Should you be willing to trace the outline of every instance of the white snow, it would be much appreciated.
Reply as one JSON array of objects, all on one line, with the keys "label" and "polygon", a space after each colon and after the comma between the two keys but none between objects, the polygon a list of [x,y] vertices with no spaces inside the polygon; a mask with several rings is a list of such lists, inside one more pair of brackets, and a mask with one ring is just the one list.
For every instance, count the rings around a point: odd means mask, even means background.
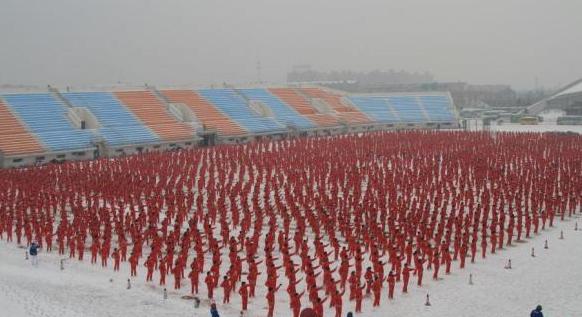
[{"label": "white snow", "polygon": [[[416,278],[411,278],[410,294],[402,295],[398,283],[395,299],[388,303],[385,288],[382,294],[382,305],[376,309],[372,308],[371,298],[366,299],[361,317],[384,316],[470,316],[474,317],[525,316],[538,304],[544,305],[544,316],[582,316],[582,306],[579,301],[582,290],[582,219],[578,214],[562,223],[557,219],[555,226],[530,239],[500,251],[495,255],[488,254],[486,261],[478,257],[475,264],[468,264],[464,270],[458,270],[458,262],[453,262],[453,273],[436,282],[431,279],[431,272],[425,272],[426,278],[422,289],[414,286]],[[154,276],[154,283],[146,283],[143,266],[138,269],[138,276],[132,279],[132,289],[126,289],[130,265],[121,265],[121,272],[113,272],[111,267],[104,269],[99,265],[91,265],[88,261],[66,260],[64,272],[60,270],[60,257],[55,250],[48,254],[41,252],[39,266],[34,267],[24,257],[25,251],[14,243],[0,242],[0,316],[20,317],[115,316],[177,316],[209,316],[208,303],[204,302],[200,308],[195,309],[192,301],[179,298],[188,293],[189,283],[185,280],[183,289],[178,293],[168,288],[169,299],[163,300],[163,288],[157,286],[158,277]],[[250,300],[248,317],[266,317],[264,293],[260,288],[265,280],[263,275],[258,282],[257,300]],[[222,289],[216,289],[218,306],[222,317],[238,316],[240,305],[239,296],[233,295],[229,305],[222,305]],[[290,317],[287,294],[277,294],[276,317]],[[354,303],[344,299],[344,313],[354,309]],[[508,258],[512,259],[513,270],[505,270],[504,266]],[[426,294],[430,293],[432,306],[424,306]],[[474,286],[468,284],[469,274],[473,275]],[[579,224],[581,231],[573,231],[576,220]],[[543,249],[545,239],[549,241],[549,249]],[[537,253],[533,259],[530,254],[532,246]],[[559,240],[560,230],[564,231],[565,239]],[[333,310],[327,310],[325,316],[334,316]],[[307,304],[307,298],[302,298],[302,304]],[[205,291],[205,285],[201,282],[200,288]]]},{"label": "white snow", "polygon": [[[437,282],[428,279],[422,289],[412,285],[410,294],[404,296],[397,291],[393,302],[387,303],[384,291],[380,309],[371,309],[371,302],[365,302],[362,317],[381,316],[484,316],[525,316],[538,304],[544,305],[545,316],[581,316],[582,306],[579,301],[582,290],[582,231],[574,231],[575,220],[582,224],[582,219],[577,215],[533,238],[517,244],[483,260],[479,259],[464,270],[454,270],[452,274]],[[24,250],[2,240],[0,244],[0,316],[20,317],[115,316],[209,316],[207,304],[195,310],[192,301],[180,299],[181,295],[169,290],[169,298],[164,301],[162,288],[144,282],[143,269],[132,283],[132,289],[126,290],[127,266],[123,266],[119,274],[99,266],[67,259],[64,272],[59,269],[60,258],[55,252],[48,254],[41,253],[39,267],[33,267],[24,257]],[[235,295],[229,306],[218,304],[222,316],[238,316],[239,301]],[[291,315],[286,302],[276,305],[276,316],[286,317]],[[247,316],[266,316],[266,310],[257,305],[251,305],[251,309]],[[512,259],[513,270],[505,270],[504,265],[508,258]],[[423,304],[428,291],[433,306],[427,307]],[[473,274],[474,285],[468,285],[469,274]],[[543,249],[545,239],[549,240],[549,249]],[[353,309],[353,303],[344,303],[346,309]],[[565,240],[559,240],[560,230],[564,231]],[[535,247],[536,257],[531,258],[531,247]],[[330,309],[325,316],[334,316]],[[218,289],[219,299],[223,292]]]}]

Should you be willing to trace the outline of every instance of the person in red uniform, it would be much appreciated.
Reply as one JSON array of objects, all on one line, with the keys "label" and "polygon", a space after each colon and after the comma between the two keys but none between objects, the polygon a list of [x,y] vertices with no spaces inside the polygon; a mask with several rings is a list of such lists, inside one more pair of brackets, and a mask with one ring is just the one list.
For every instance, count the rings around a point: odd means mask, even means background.
[{"label": "person in red uniform", "polygon": [[278,288],[274,288],[270,287],[267,292],[266,297],[268,304],[268,317],[273,317],[275,302],[275,294],[280,288],[282,284],[280,284],[276,287]]},{"label": "person in red uniform", "polygon": [[209,299],[213,299],[214,282],[214,278],[211,272],[207,272],[206,278],[205,279],[205,283],[207,286],[208,293],[208,297]]},{"label": "person in red uniform", "polygon": [[191,284],[191,293],[194,294],[198,294],[199,275],[198,266],[195,262],[192,263],[195,264],[191,266],[191,271],[188,276],[190,280]]},{"label": "person in red uniform", "polygon": [[371,268],[372,267],[368,267],[365,272],[364,277],[367,283],[366,292],[367,295],[369,295],[372,289],[372,285],[374,281],[374,274]]},{"label": "person in red uniform", "polygon": [[363,291],[366,286],[364,285],[357,285],[355,289],[355,293],[354,298],[356,302],[356,305],[355,310],[357,313],[361,312],[363,296]]},{"label": "person in red uniform", "polygon": [[415,266],[417,277],[417,285],[420,287],[422,287],[423,272],[424,272],[423,264],[425,260],[424,260],[419,257],[418,256],[415,262],[416,262],[416,266]]},{"label": "person in red uniform", "polygon": [[372,283],[372,289],[374,300],[373,305],[374,307],[379,306],[380,306],[381,294],[382,286],[382,282],[383,282],[377,275]]},{"label": "person in red uniform", "polygon": [[313,307],[318,317],[323,317],[324,308],[324,304],[328,299],[330,297],[325,297],[323,300],[318,297],[317,297]]},{"label": "person in red uniform", "polygon": [[342,298],[345,293],[345,289],[341,292],[340,293],[337,289],[333,295],[332,294],[331,301],[332,305],[335,309],[336,314],[335,317],[341,317],[343,305],[343,301]]},{"label": "person in red uniform", "polygon": [[433,280],[438,280],[438,275],[440,267],[440,256],[438,252],[435,252],[433,259]]},{"label": "person in red uniform", "polygon": [[243,281],[239,289],[238,293],[240,294],[242,302],[242,310],[245,311],[247,310],[248,304],[248,294],[249,296],[248,289],[248,285]]},{"label": "person in red uniform", "polygon": [[120,256],[119,252],[117,248],[114,248],[114,249],[112,253],[112,257],[114,261],[114,271],[119,271],[120,263]]},{"label": "person in red uniform", "polygon": [[174,266],[172,273],[174,277],[174,289],[177,290],[181,288],[181,284],[182,272],[181,267],[177,265],[178,266]]},{"label": "person in red uniform", "polygon": [[394,291],[396,282],[396,276],[394,272],[395,271],[390,271],[387,278],[388,286],[388,297],[389,299],[393,299],[394,295]]},{"label": "person in red uniform", "polygon": [[299,317],[300,312],[301,308],[301,297],[304,295],[305,291],[299,294],[297,292],[293,292],[290,296],[290,307],[293,313],[293,317]]},{"label": "person in red uniform", "polygon": [[228,277],[226,276],[224,276],[224,278],[221,284],[220,285],[223,289],[224,293],[223,302],[223,304],[228,303],[229,303],[230,299],[230,294],[232,285],[231,284]]},{"label": "person in red uniform", "polygon": [[402,291],[403,293],[407,293],[408,285],[410,277],[410,272],[414,271],[414,269],[410,268],[406,262],[402,271],[403,287]]},{"label": "person in red uniform", "polygon": [[165,285],[166,282],[165,281],[167,272],[166,263],[164,259],[160,259],[159,268],[160,276],[160,280],[159,285],[161,286]]},{"label": "person in red uniform", "polygon": [[484,259],[486,258],[487,244],[487,240],[485,234],[481,239],[481,246],[482,258]]},{"label": "person in red uniform", "polygon": [[131,276],[137,276],[137,272],[138,258],[136,255],[132,254],[129,259],[131,270]]}]

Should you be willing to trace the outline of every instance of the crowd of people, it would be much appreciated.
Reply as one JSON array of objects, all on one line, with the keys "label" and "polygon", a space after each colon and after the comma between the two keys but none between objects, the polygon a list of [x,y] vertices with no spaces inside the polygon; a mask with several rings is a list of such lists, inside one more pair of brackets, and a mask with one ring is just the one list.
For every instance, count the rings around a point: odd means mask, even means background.
[{"label": "crowd of people", "polygon": [[117,270],[127,263],[132,277],[143,276],[146,282],[209,298],[228,306],[233,296],[239,297],[240,309],[247,310],[254,303],[266,304],[269,317],[276,311],[291,311],[294,317],[298,317],[302,307],[311,307],[320,317],[326,313],[339,317],[349,309],[359,314],[365,306],[379,306],[384,301],[395,300],[413,286],[422,287],[426,275],[437,281],[446,275],[520,240],[529,238],[563,218],[579,211],[582,203],[582,137],[578,135],[511,133],[406,131],[373,133],[229,145],[167,153],[149,153],[114,159],[105,159],[0,171],[0,238],[28,245],[35,241],[43,249]]}]

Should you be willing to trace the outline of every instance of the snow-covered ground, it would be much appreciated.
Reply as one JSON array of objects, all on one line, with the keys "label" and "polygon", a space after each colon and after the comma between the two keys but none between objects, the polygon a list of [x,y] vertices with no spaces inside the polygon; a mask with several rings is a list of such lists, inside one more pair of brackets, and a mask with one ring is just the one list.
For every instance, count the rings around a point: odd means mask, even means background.
[{"label": "snow-covered ground", "polygon": [[493,123],[490,128],[491,131],[500,131],[523,132],[569,132],[582,133],[582,126],[570,125],[557,125],[552,122],[542,122],[541,124],[535,125],[507,124],[498,125]]},{"label": "snow-covered ground", "polygon": [[[464,270],[455,270],[453,274],[437,282],[428,279],[422,288],[413,287],[411,292],[404,296],[398,291],[395,299],[387,305],[385,296],[379,309],[371,310],[371,303],[366,303],[364,312],[359,316],[471,316],[475,317],[508,316],[527,316],[530,310],[538,304],[543,304],[545,316],[582,316],[582,306],[579,301],[582,289],[582,231],[574,231],[576,221],[582,230],[582,219],[577,215],[530,239],[502,251],[484,260],[479,259]],[[181,299],[179,294],[170,291],[168,299],[164,301],[162,288],[145,283],[142,275],[132,281],[132,289],[127,289],[127,270],[117,273],[86,262],[66,261],[64,271],[60,271],[60,257],[54,252],[50,254],[41,254],[39,267],[34,267],[24,257],[24,249],[2,241],[0,245],[0,316],[22,317],[26,316],[61,317],[72,316],[209,316],[206,304],[196,310],[191,301]],[[238,316],[239,303],[236,295],[228,306],[218,304],[222,316]],[[252,305],[247,316],[266,316],[266,309]],[[276,316],[291,316],[286,303],[276,306]],[[508,258],[512,260],[513,270],[503,269]],[[428,291],[432,305],[428,307],[423,304]],[[473,285],[468,285],[469,274],[473,274]],[[536,258],[531,257],[531,247],[535,248]],[[353,303],[346,303],[346,309],[353,309]],[[564,232],[565,239],[559,240],[560,231]],[[549,249],[544,249],[545,239],[549,244]],[[333,316],[331,309],[325,316]]]},{"label": "snow-covered ground", "polygon": [[[564,222],[557,221],[555,226],[530,239],[520,242],[493,255],[484,260],[478,258],[476,264],[470,264],[463,270],[455,269],[452,274],[436,282],[430,279],[432,273],[427,271],[423,288],[414,287],[415,278],[411,278],[411,288],[408,295],[402,295],[398,288],[395,299],[388,304],[384,288],[381,307],[373,310],[370,298],[366,299],[361,317],[384,316],[469,316],[473,317],[526,316],[538,304],[544,305],[544,316],[582,316],[582,305],[579,300],[582,290],[582,219],[577,216]],[[132,288],[127,290],[128,265],[121,265],[121,272],[114,273],[111,268],[104,269],[87,261],[65,260],[65,270],[60,270],[60,258],[55,252],[48,254],[40,253],[40,266],[34,267],[24,258],[25,250],[12,243],[0,242],[0,316],[18,317],[31,316],[55,317],[80,316],[209,316],[207,302],[196,310],[191,300],[180,299],[187,291],[177,293],[170,289],[168,299],[163,299],[163,290],[155,283],[145,283],[145,269],[138,270],[138,276],[132,280]],[[222,317],[238,316],[240,305],[239,297],[234,295],[229,305],[218,305]],[[277,294],[276,317],[291,317],[286,295]],[[248,317],[265,317],[264,297],[259,300],[251,300]],[[546,124],[537,126],[504,125],[494,129],[516,131],[520,127],[536,130],[542,126],[544,130],[559,131],[561,126]],[[344,311],[354,310],[354,303],[344,300]],[[503,269],[509,257],[514,265],[512,270]],[[426,294],[430,294],[431,306],[424,306]],[[582,132],[582,127],[563,126],[571,130]],[[473,285],[468,285],[469,274],[473,275]],[[562,229],[566,237],[562,240],[558,238]],[[544,249],[544,240],[549,241],[549,249]],[[535,248],[536,257],[531,257],[531,247]],[[573,231],[577,221],[581,231]],[[332,310],[327,310],[325,316],[333,316]],[[218,289],[218,300],[222,298],[222,290]]]},{"label": "snow-covered ground", "polygon": [[[567,132],[582,133],[582,125],[557,125],[556,121],[558,117],[565,114],[561,111],[551,110],[540,114],[544,120],[536,125],[523,125],[516,123],[504,123],[500,125],[493,121],[488,129],[491,131],[525,132]],[[468,119],[468,130],[481,130],[485,128],[480,120],[472,119]]]}]

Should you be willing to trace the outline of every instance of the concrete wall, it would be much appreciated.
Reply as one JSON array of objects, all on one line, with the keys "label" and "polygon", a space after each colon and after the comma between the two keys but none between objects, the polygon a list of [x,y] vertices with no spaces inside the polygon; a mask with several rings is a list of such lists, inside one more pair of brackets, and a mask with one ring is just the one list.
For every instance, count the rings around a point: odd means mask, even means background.
[{"label": "concrete wall", "polygon": [[90,148],[86,149],[68,152],[48,153],[30,156],[10,156],[4,157],[0,165],[4,168],[11,168],[46,164],[52,162],[59,162],[83,160],[89,160],[95,158],[94,153],[95,148]]},{"label": "concrete wall", "polygon": [[170,142],[158,144],[126,145],[125,146],[109,147],[106,149],[106,153],[102,153],[101,156],[112,157],[116,157],[137,154],[142,153],[162,151],[170,151],[180,149],[188,149],[198,147],[198,140],[187,140],[174,142]]}]

